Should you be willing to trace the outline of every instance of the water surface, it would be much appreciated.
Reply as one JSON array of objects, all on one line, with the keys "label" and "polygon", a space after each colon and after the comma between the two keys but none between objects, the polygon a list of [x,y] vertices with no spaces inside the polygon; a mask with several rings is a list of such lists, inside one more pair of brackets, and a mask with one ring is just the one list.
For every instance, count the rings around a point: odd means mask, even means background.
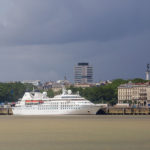
[{"label": "water surface", "polygon": [[81,116],[74,116],[69,116],[0,116],[0,149],[3,150],[81,150],[129,150],[150,150],[150,116],[103,116],[97,115],[87,116],[89,115]]}]

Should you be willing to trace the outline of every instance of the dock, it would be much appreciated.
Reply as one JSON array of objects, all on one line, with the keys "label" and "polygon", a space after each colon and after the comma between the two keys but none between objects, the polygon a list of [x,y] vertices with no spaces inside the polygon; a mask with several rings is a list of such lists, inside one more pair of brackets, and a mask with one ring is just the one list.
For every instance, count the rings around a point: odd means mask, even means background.
[{"label": "dock", "polygon": [[145,107],[147,108],[121,108],[109,107],[107,108],[103,108],[99,110],[97,114],[99,115],[103,114],[104,115],[150,115],[150,108]]},{"label": "dock", "polygon": [[[98,111],[97,114],[98,115],[150,115],[150,108],[120,108],[110,107],[106,107],[108,108],[103,108]],[[0,115],[13,115],[13,113],[11,108],[0,108]]]},{"label": "dock", "polygon": [[0,108],[0,115],[13,115],[12,109],[10,108]]}]

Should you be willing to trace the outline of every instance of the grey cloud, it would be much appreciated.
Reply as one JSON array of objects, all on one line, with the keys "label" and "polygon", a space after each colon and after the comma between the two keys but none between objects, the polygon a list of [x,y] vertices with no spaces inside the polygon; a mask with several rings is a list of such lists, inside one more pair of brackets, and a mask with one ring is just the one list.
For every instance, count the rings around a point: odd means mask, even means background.
[{"label": "grey cloud", "polygon": [[95,81],[109,79],[113,79],[119,77],[125,78],[140,77],[144,77],[144,71],[146,63],[150,62],[149,57],[150,53],[149,49],[150,45],[149,43],[150,35],[150,9],[149,11],[150,1],[146,0],[106,0],[78,0],[74,1],[68,0],[18,0],[0,0],[0,55],[1,81],[10,80],[24,80],[29,79],[52,80],[62,79],[66,73],[69,80],[73,81],[73,66],[80,61],[90,62],[94,67]]},{"label": "grey cloud", "polygon": [[129,36],[137,34],[145,30],[149,30],[150,25],[149,14],[149,8],[150,2],[145,0],[145,1],[134,0],[120,1],[116,0],[112,1],[96,0],[92,1],[88,0],[79,0],[75,1],[65,0],[62,1],[46,0],[43,3],[39,0],[29,0],[25,1],[15,0],[12,6],[8,11],[5,22],[5,25],[2,30],[0,38],[1,40],[1,44],[45,44],[78,42],[87,41],[106,41],[118,38],[122,38],[125,36]]},{"label": "grey cloud", "polygon": [[3,50],[1,50],[0,60],[1,60],[0,66],[1,70],[1,79],[4,80],[11,80],[9,79],[18,80],[34,79],[47,80],[54,80],[63,79],[65,74],[69,80],[73,81],[73,67],[77,62],[82,61],[89,62],[94,68],[94,75],[95,81],[110,79],[119,78],[117,77],[124,78],[128,78],[139,77],[144,78],[145,69],[145,65],[149,62],[149,56],[150,54],[149,49],[150,45],[149,41],[150,35],[148,32],[146,35],[144,34],[133,37],[101,43],[97,42],[89,42],[72,44],[54,45],[35,45],[11,47],[3,47]]}]

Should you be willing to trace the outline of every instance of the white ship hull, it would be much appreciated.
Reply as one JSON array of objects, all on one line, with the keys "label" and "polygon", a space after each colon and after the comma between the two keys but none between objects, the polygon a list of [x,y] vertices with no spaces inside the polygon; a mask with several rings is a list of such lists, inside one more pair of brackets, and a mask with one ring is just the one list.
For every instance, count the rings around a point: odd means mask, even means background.
[{"label": "white ship hull", "polygon": [[12,108],[13,114],[16,115],[93,115],[97,113],[100,108],[105,107],[103,104],[94,104],[88,100],[87,100],[79,95],[80,94],[71,94],[71,91],[67,91],[64,89],[62,94],[60,95],[58,95],[53,98],[48,98],[46,92],[41,93],[39,92],[26,92],[21,100],[19,101],[18,102],[15,107]]},{"label": "white ship hull", "polygon": [[59,109],[49,110],[42,109],[40,110],[39,111],[38,106],[34,107],[24,107],[18,108],[16,107],[12,108],[13,114],[16,115],[95,115],[98,111],[100,108],[100,106],[95,105],[93,106],[81,106],[80,109],[76,110],[63,110]]}]

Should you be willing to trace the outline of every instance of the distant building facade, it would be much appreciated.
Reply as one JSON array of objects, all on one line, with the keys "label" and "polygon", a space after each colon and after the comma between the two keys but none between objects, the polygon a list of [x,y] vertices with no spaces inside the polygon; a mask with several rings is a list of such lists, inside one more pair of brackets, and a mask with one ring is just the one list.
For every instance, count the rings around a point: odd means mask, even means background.
[{"label": "distant building facade", "polygon": [[150,105],[150,84],[149,82],[145,83],[130,83],[132,82],[129,83],[120,85],[118,88],[118,102],[119,104],[128,103],[136,104],[140,106],[145,106]]},{"label": "distant building facade", "polygon": [[88,64],[90,63],[78,63],[74,68],[74,80],[75,84],[78,83],[76,84],[80,83],[78,84],[92,83],[93,81],[93,67]]},{"label": "distant building facade", "polygon": [[43,85],[43,89],[46,90],[52,89],[55,93],[56,92],[62,90],[62,85],[63,85],[67,88],[71,86],[72,84],[67,80],[59,80],[55,82],[53,81],[45,82]]},{"label": "distant building facade", "polygon": [[78,84],[80,83],[74,84],[74,87],[81,88],[85,89],[84,88],[96,86],[97,85],[91,84],[80,84]]},{"label": "distant building facade", "polygon": [[40,80],[23,80],[25,81],[21,81],[21,83],[25,84],[28,83],[26,84],[31,84],[35,86],[41,86],[42,84]]}]

